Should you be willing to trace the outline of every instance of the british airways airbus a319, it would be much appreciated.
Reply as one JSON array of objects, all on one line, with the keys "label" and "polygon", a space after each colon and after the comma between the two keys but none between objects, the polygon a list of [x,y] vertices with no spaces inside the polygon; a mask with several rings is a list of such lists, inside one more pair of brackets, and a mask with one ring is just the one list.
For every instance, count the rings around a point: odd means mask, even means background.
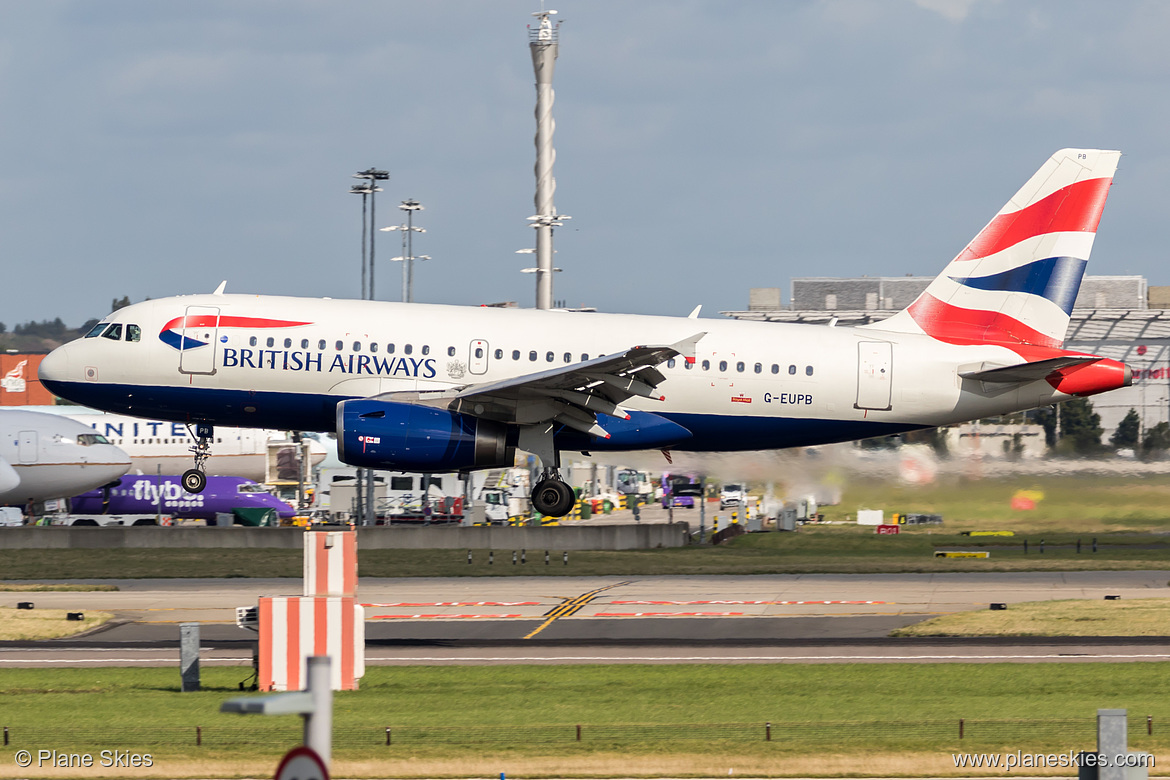
[{"label": "british airways airbus a319", "polygon": [[43,384],[62,398],[107,411],[195,424],[202,438],[184,486],[200,491],[212,425],[337,432],[340,458],[355,467],[432,472],[511,466],[515,447],[540,456],[544,473],[532,492],[533,506],[544,515],[561,516],[573,506],[573,493],[559,475],[559,452],[664,449],[711,451],[772,449],[846,441],[931,427],[1033,408],[1130,385],[1131,369],[1117,361],[1061,348],[1120,152],[1069,148],[1055,153],[910,306],[882,323],[853,327],[226,294],[196,295],[151,300],[118,310],[82,338],[56,349],[39,366]]}]

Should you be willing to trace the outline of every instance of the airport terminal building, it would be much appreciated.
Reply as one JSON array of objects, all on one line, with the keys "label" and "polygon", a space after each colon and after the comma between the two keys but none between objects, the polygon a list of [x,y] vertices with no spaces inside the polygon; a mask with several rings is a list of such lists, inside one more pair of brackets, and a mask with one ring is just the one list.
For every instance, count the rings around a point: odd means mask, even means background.
[{"label": "airport terminal building", "polygon": [[[1065,344],[1067,349],[1080,350],[1127,362],[1134,370],[1134,385],[1092,397],[1093,408],[1100,414],[1105,442],[1130,408],[1138,410],[1144,430],[1170,419],[1170,287],[1151,287],[1143,276],[1085,276],[1075,304]],[[788,305],[783,304],[780,288],[751,288],[748,309],[723,313],[733,318],[773,322],[828,323],[835,318],[839,326],[854,326],[878,322],[907,307],[935,278],[907,276],[847,278],[809,277],[792,279]]]}]

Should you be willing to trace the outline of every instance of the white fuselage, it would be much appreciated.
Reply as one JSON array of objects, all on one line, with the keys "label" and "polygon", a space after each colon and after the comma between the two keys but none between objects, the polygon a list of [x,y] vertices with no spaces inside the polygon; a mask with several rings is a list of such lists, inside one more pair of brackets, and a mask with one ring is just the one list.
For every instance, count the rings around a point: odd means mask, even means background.
[{"label": "white fuselage", "polygon": [[[241,295],[195,295],[149,301],[121,309],[103,322],[139,326],[139,341],[90,336],[59,348],[41,363],[41,377],[54,392],[79,403],[116,412],[184,422],[327,431],[334,427],[334,408],[339,401],[401,391],[434,390],[493,382],[538,372],[644,345],[672,345],[702,332],[692,363],[680,358],[662,366],[661,401],[633,397],[623,406],[667,417],[694,433],[679,449],[724,450],[778,448],[860,438],[956,422],[1043,405],[1068,398],[1043,380],[974,391],[958,371],[1021,363],[1020,355],[1001,345],[949,345],[924,335],[858,328],[703,319]],[[183,318],[211,324],[182,327]]]}]

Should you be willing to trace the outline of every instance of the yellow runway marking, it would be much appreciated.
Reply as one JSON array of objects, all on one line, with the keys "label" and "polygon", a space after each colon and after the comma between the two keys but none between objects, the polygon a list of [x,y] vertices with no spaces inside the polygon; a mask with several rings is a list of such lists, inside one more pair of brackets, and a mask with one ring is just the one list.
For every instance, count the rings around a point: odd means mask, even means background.
[{"label": "yellow runway marking", "polygon": [[629,584],[629,581],[624,581],[590,591],[568,600],[554,608],[546,614],[547,619],[539,626],[523,638],[529,639],[535,636],[549,626],[558,618],[574,614],[595,598],[601,593],[608,590]]}]

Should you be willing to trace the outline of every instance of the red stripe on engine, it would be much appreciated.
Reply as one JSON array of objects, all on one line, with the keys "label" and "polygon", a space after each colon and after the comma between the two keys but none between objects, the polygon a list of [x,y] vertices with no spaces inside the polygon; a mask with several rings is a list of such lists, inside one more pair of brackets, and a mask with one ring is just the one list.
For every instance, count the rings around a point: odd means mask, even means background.
[{"label": "red stripe on engine", "polygon": [[1040,332],[1013,318],[994,311],[966,309],[948,304],[924,292],[908,309],[913,319],[929,336],[946,343],[958,345],[999,344],[1011,347],[1022,344],[1058,349],[1063,345],[1061,341]]},{"label": "red stripe on engine", "polygon": [[957,257],[956,261],[974,260],[994,254],[1032,237],[1055,232],[1096,232],[1112,178],[1099,178],[1073,183],[1018,211],[996,216]]}]

